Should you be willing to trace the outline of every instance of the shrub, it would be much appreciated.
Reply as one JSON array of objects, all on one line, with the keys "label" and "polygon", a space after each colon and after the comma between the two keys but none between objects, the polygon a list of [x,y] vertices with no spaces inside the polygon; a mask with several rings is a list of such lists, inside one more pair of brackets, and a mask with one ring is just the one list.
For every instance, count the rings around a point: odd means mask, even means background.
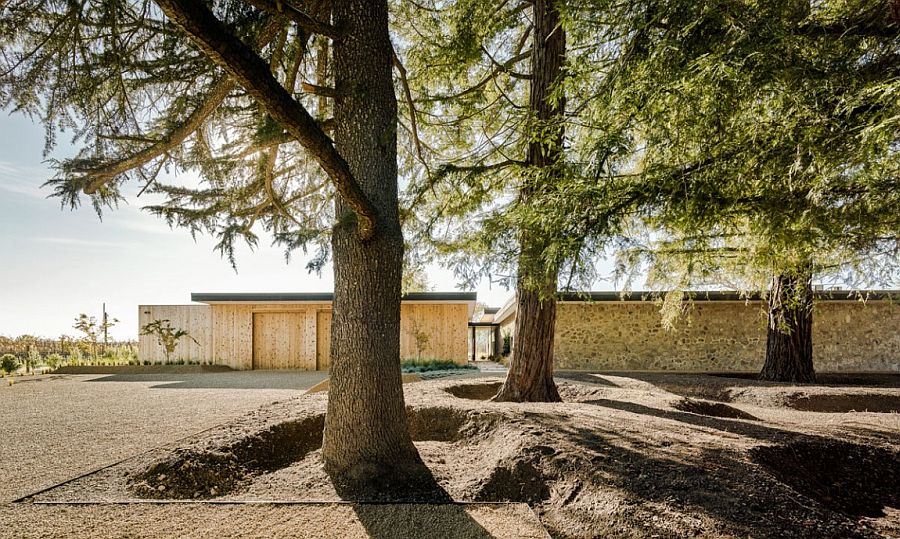
[{"label": "shrub", "polygon": [[80,347],[74,347],[70,350],[69,359],[69,363],[77,366],[81,365],[83,357],[83,353]]},{"label": "shrub", "polygon": [[45,363],[51,370],[55,370],[62,364],[64,360],[61,354],[53,353],[48,355],[45,359]]},{"label": "shrub", "polygon": [[476,369],[478,368],[468,364],[460,365],[450,360],[442,359],[409,359],[401,361],[401,368],[402,372],[411,373],[415,373],[445,370],[467,370]]},{"label": "shrub", "polygon": [[12,354],[4,354],[0,359],[0,368],[8,374],[12,374],[18,370],[19,366],[19,362],[17,358]]}]

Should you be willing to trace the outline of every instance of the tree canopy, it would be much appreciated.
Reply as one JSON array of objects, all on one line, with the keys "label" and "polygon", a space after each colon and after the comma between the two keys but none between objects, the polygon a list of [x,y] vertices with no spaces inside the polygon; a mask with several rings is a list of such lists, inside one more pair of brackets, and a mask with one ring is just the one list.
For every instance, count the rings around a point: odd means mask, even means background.
[{"label": "tree canopy", "polygon": [[802,272],[807,267],[824,279],[837,274],[842,281],[866,286],[889,283],[896,274],[900,242],[900,158],[900,125],[900,27],[896,5],[891,2],[852,1],[806,2],[790,0],[770,2],[724,0],[713,2],[652,1],[629,3],[595,2],[596,8],[632,31],[621,44],[630,57],[616,83],[613,106],[634,129],[641,183],[627,188],[644,191],[647,233],[630,262],[651,259],[651,280],[677,287],[716,281],[724,268],[735,286],[760,289],[773,273]]}]

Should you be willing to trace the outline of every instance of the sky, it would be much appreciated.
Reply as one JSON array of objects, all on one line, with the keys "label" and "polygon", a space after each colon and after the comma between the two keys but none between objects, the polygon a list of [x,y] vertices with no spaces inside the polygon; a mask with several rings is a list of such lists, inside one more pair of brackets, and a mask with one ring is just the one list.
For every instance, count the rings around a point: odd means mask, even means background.
[{"label": "sky", "polygon": [[[195,242],[185,229],[172,229],[162,220],[139,209],[152,201],[147,197],[127,197],[128,204],[104,213],[102,223],[89,204],[74,211],[60,207],[59,199],[47,198],[49,190],[39,186],[54,174],[43,158],[44,128],[21,115],[0,111],[0,335],[13,336],[27,334],[50,337],[77,334],[72,325],[80,312],[100,318],[104,301],[109,314],[120,322],[109,331],[113,339],[136,339],[138,304],[188,304],[191,292],[331,292],[333,288],[332,268],[327,266],[320,276],[306,272],[306,260],[297,252],[287,264],[282,249],[261,241],[257,249],[242,248],[237,255],[237,272],[213,249],[214,239],[200,235]],[[458,291],[457,281],[449,269],[436,265],[426,268],[430,283],[435,291]],[[486,280],[477,288],[478,300],[492,306],[501,306],[513,293]],[[60,144],[49,157],[61,158],[74,153],[64,134],[59,135]],[[612,283],[600,281],[594,290],[613,290]]]}]

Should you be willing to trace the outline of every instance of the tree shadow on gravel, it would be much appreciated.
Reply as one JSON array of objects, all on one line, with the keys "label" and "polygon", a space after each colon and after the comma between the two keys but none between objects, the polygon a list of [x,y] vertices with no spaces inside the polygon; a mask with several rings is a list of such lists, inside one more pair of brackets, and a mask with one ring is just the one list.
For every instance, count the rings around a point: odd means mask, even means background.
[{"label": "tree shadow on gravel", "polygon": [[611,440],[620,439],[637,448],[647,445],[645,440],[627,438],[617,432],[597,432],[576,428],[572,433],[578,443],[591,452],[593,465],[615,478],[615,484],[636,496],[657,501],[673,500],[676,505],[696,506],[711,516],[750,527],[754,534],[779,536],[787,530],[797,536],[810,537],[834,536],[867,537],[877,535],[858,525],[858,518],[884,516],[883,507],[900,507],[900,453],[882,447],[858,444],[766,426],[758,422],[723,419],[658,409],[629,402],[596,400],[592,404],[740,435],[764,442],[745,453],[704,448],[696,455],[683,459],[659,459],[639,451],[612,444]]},{"label": "tree shadow on gravel", "polygon": [[468,514],[464,506],[450,503],[438,505],[414,504],[396,504],[392,505],[376,504],[354,504],[353,509],[371,539],[424,538],[473,539],[491,539],[495,537]]},{"label": "tree shadow on gravel", "polygon": [[619,386],[598,374],[582,371],[562,371],[558,370],[554,372],[554,378],[579,382],[591,385],[600,385],[610,387],[619,387]]}]

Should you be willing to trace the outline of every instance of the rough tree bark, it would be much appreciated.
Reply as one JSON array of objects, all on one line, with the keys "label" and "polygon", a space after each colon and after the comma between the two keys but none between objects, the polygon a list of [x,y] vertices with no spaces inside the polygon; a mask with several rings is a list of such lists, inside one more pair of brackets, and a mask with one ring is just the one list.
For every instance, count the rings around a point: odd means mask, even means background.
[{"label": "rough tree bark", "polygon": [[358,498],[384,497],[414,484],[427,472],[409,435],[399,363],[401,279],[404,242],[399,221],[396,136],[397,108],[392,79],[392,47],[389,40],[387,1],[335,0],[333,18],[342,35],[334,40],[333,52],[335,87],[338,93],[334,106],[334,143],[377,212],[375,235],[367,241],[360,238],[351,207],[339,198],[335,204],[338,221],[332,236],[335,284],[331,345],[331,377],[323,449],[324,465],[341,493]]},{"label": "rough tree bark", "polygon": [[[308,16],[288,10],[291,20],[333,37],[335,92],[333,141],[293,96],[274,78],[268,65],[251,48],[235,37],[204,3],[187,0],[155,0],[170,20],[183,29],[199,48],[248,92],[320,165],[337,189],[335,208],[338,219],[332,238],[334,258],[335,290],[333,307],[331,380],[323,448],[325,466],[340,494],[356,499],[389,498],[442,494],[434,479],[421,460],[409,434],[401,382],[399,358],[401,281],[403,242],[399,219],[396,139],[397,109],[392,77],[393,50],[388,33],[388,9],[386,0],[332,0],[334,26],[308,20]],[[281,3],[256,0],[258,6],[279,8]]]},{"label": "rough tree bark", "polygon": [[[556,294],[558,266],[547,267],[542,255],[545,247],[542,234],[537,230],[521,230],[520,235],[520,253],[518,261],[517,308],[513,347],[507,379],[493,400],[502,401],[557,402],[561,400],[553,378],[553,343],[556,314]],[[551,95],[561,77],[566,54],[566,37],[560,21],[556,0],[535,0],[533,4],[534,22],[534,40],[529,105],[532,116],[532,138],[527,151],[527,162],[532,169],[524,181],[519,200],[525,204],[541,196],[541,191],[551,187],[557,165],[562,163],[565,99]]]},{"label": "rough tree bark", "polygon": [[774,276],[768,299],[768,318],[767,341],[765,363],[759,377],[763,380],[802,383],[815,381],[815,373],[813,363],[812,323],[813,297],[810,273],[806,272],[802,274],[783,274]]}]

